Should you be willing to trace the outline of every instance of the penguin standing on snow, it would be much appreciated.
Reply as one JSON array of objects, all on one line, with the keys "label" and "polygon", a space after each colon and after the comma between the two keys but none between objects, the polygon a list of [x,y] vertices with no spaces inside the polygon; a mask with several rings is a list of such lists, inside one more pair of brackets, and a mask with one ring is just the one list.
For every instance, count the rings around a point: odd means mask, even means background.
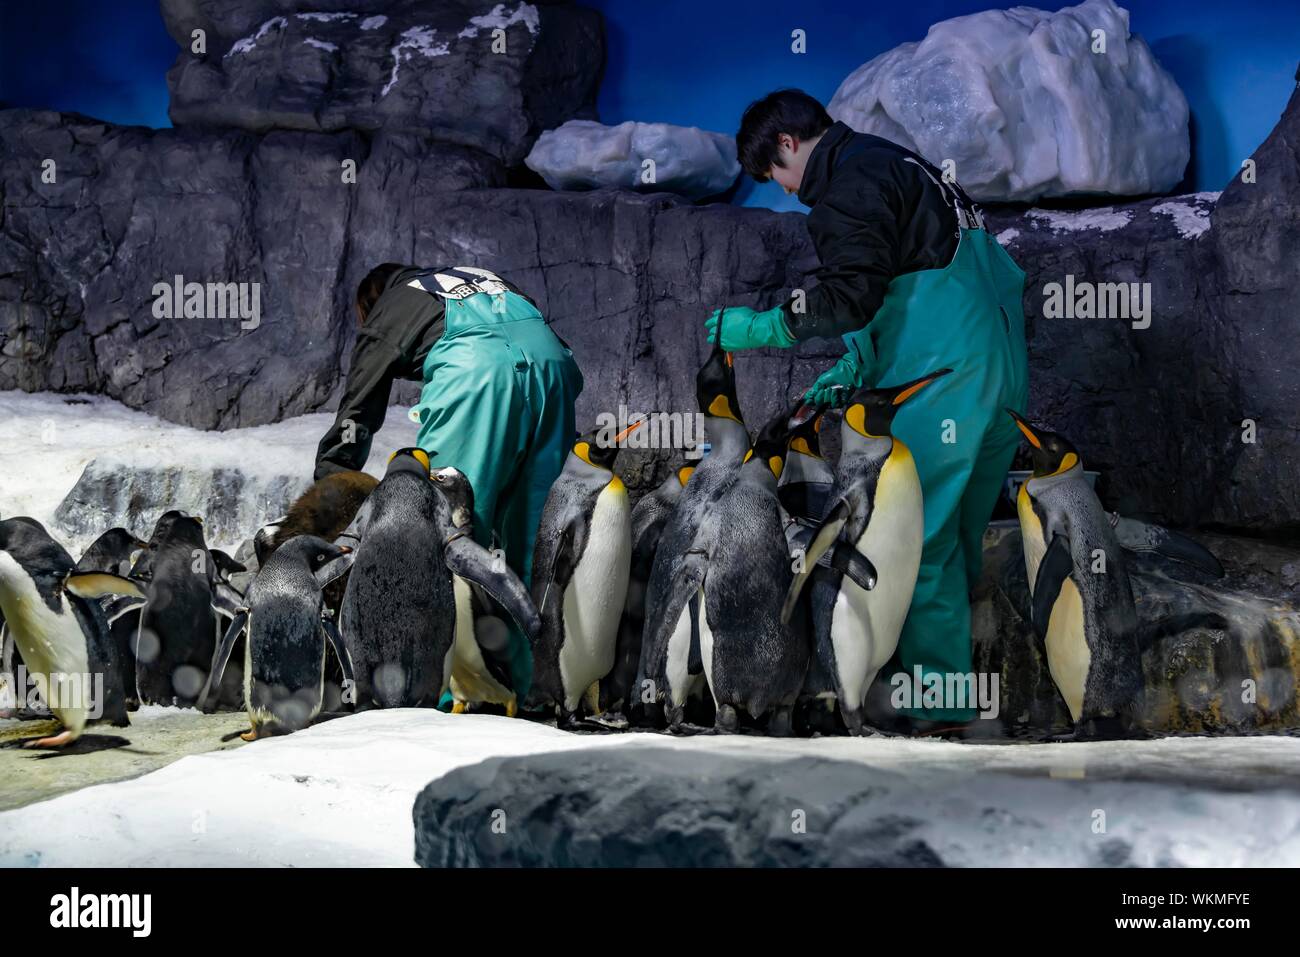
[{"label": "penguin standing on snow", "polygon": [[535,610],[517,577],[498,570],[491,554],[472,540],[469,525],[454,522],[452,505],[430,476],[430,456],[423,448],[405,448],[393,453],[384,478],[367,499],[355,522],[360,537],[342,605],[341,632],[355,672],[357,708],[433,705],[450,684],[457,616],[454,580],[457,576],[480,587],[518,619],[530,641],[538,628]]},{"label": "penguin standing on snow", "polygon": [[792,732],[791,711],[803,683],[810,653],[806,638],[780,619],[781,605],[793,576],[785,528],[785,516],[776,493],[787,443],[789,410],[767,423],[744,457],[735,479],[717,498],[702,521],[694,542],[685,552],[667,609],[664,627],[695,597],[699,600],[698,624],[701,661],[716,707],[716,728],[722,732],[736,731],[742,709],[757,721],[769,716],[768,733],[785,736]]},{"label": "penguin standing on snow", "polygon": [[715,340],[709,356],[696,377],[697,402],[704,419],[710,451],[693,472],[666,527],[653,562],[646,593],[646,609],[641,656],[634,694],[639,703],[663,704],[670,724],[680,725],[689,694],[699,690],[704,675],[699,653],[698,613],[694,602],[673,612],[672,621],[664,620],[681,566],[717,496],[737,478],[737,470],[750,447],[750,438],[741,416],[732,358]]},{"label": "penguin standing on snow", "polygon": [[96,599],[109,594],[144,595],[137,585],[119,576],[102,572],[77,573],[72,557],[34,520],[19,517],[0,522],[0,609],[29,674],[37,681],[42,698],[65,728],[60,734],[27,742],[32,747],[61,747],[78,739],[89,721],[102,720],[121,727],[129,723],[119,663],[107,622]]},{"label": "penguin standing on snow", "polygon": [[643,423],[642,419],[612,438],[596,430],[577,440],[549,493],[542,514],[534,551],[532,594],[543,623],[533,647],[534,673],[530,704],[559,706],[563,723],[573,723],[584,697],[591,715],[600,714],[599,683],[614,667],[618,629],[626,598],[632,555],[631,507],[625,485],[613,471],[621,441]]},{"label": "penguin standing on snow", "polygon": [[200,704],[203,708],[211,688],[218,687],[237,638],[246,637],[243,675],[245,704],[252,726],[242,737],[247,741],[271,734],[287,734],[305,727],[319,714],[324,699],[325,647],[330,644],[343,665],[345,678],[352,679],[350,663],[337,630],[323,608],[322,589],[349,567],[351,547],[335,545],[314,536],[301,535],[287,540],[273,552],[248,589],[246,605],[238,610],[216,651]]},{"label": "penguin standing on snow", "polygon": [[1044,639],[1049,671],[1068,708],[1078,737],[1111,736],[1129,731],[1131,708],[1142,684],[1139,625],[1130,581],[1120,546],[1106,514],[1087,479],[1077,450],[1063,436],[1035,428],[1016,412],[1007,409],[1031,446],[1034,471],[1018,492],[1017,504],[1027,574],[1032,596],[1032,620],[1035,631]]},{"label": "penguin standing on snow", "polygon": [[[483,567],[483,562],[491,557],[487,552],[477,553],[472,539],[473,491],[466,475],[452,466],[433,471],[432,478],[449,507],[447,522],[441,532],[443,540],[463,541],[466,552],[461,560],[467,561],[476,553],[478,568],[474,576],[451,575],[455,602],[455,622],[449,686],[453,702],[452,713],[463,713],[478,704],[500,705],[509,717],[516,716],[518,703],[511,681],[509,628],[502,614],[503,610],[527,632],[536,627],[537,614],[522,582],[503,561],[493,561],[493,568]],[[490,575],[499,582],[491,591],[502,596],[500,603],[476,582]],[[513,611],[504,609],[503,602],[508,602]]]},{"label": "penguin standing on snow", "polygon": [[132,569],[132,579],[143,583],[147,599],[135,645],[137,689],[142,703],[195,707],[204,687],[218,640],[218,610],[233,611],[227,600],[217,593],[213,584],[218,575],[206,545],[201,518],[175,509],[159,517],[148,545]]},{"label": "penguin standing on snow", "polygon": [[[122,682],[129,710],[138,709],[139,702],[136,686],[134,645],[144,605],[143,599],[130,595],[115,594],[100,598],[99,603],[109,623],[112,638],[116,647]],[[138,539],[126,529],[118,527],[108,530],[88,546],[76,564],[76,572],[104,572],[125,578],[130,575],[137,556],[148,547],[148,543]]]},{"label": "penguin standing on snow", "polygon": [[[828,686],[806,689],[814,695],[834,693],[849,733],[863,734],[862,708],[868,691],[878,672],[893,655],[910,606],[919,567],[924,536],[923,498],[919,478],[908,447],[890,433],[895,413],[908,399],[951,370],[944,369],[896,387],[858,390],[846,408],[841,427],[841,452],[831,506],[808,546],[803,570],[794,578],[781,613],[784,620],[791,619],[805,585],[812,581],[810,602],[819,675]],[[871,571],[867,576],[845,573],[858,556],[870,563]],[[832,554],[832,568],[826,571],[817,564],[827,552]]]},{"label": "penguin standing on snow", "polygon": [[636,702],[635,679],[640,660],[646,605],[646,590],[654,559],[665,529],[694,470],[692,465],[673,470],[661,484],[641,498],[633,508],[631,516],[632,555],[627,592],[616,645],[614,666],[601,684],[601,703],[606,712],[628,714]]}]

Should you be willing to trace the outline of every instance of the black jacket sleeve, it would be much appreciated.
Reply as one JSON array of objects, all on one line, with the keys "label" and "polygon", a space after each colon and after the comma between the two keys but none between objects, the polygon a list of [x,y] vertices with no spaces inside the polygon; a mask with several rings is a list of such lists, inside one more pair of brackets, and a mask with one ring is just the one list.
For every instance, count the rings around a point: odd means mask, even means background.
[{"label": "black jacket sleeve", "polygon": [[314,479],[318,480],[327,475],[341,471],[362,469],[370,452],[373,436],[383,425],[390,398],[392,383],[402,362],[401,351],[383,338],[370,334],[364,328],[358,334],[353,351],[344,394],[340,402],[335,423],[322,439],[318,447]]},{"label": "black jacket sleeve", "polygon": [[890,282],[899,274],[900,218],[903,214],[902,199],[891,176],[853,175],[847,169],[833,181],[825,196],[808,215],[808,227],[823,263],[817,271],[818,284],[807,291],[801,312],[797,295],[783,305],[790,330],[797,340],[837,336],[859,330],[870,322],[882,302]]}]

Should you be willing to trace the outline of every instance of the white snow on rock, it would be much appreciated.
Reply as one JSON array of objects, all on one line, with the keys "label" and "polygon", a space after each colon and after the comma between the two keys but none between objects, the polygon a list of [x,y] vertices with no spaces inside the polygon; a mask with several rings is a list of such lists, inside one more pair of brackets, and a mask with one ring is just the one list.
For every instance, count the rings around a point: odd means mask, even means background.
[{"label": "white snow on rock", "polygon": [[1194,239],[1205,233],[1211,226],[1210,218],[1219,197],[1220,192],[1203,192],[1180,197],[1151,207],[1151,212],[1169,216],[1173,221],[1181,236],[1186,239]]},{"label": "white snow on rock", "polygon": [[399,41],[391,50],[394,60],[392,71],[389,79],[381,91],[381,96],[387,95],[398,80],[400,65],[418,54],[426,58],[447,55],[450,49],[449,43],[434,44],[436,30],[428,26],[415,26],[403,32]]},{"label": "white snow on rock", "polygon": [[328,22],[355,19],[360,14],[349,12],[307,12],[294,15],[297,19],[304,20],[310,20],[320,22]]},{"label": "white snow on rock", "polygon": [[384,15],[378,15],[365,18],[360,25],[360,29],[364,31],[370,31],[380,28],[389,19]]},{"label": "white snow on rock", "polygon": [[265,21],[255,34],[241,39],[232,45],[231,49],[224,55],[228,57],[236,54],[243,54],[251,51],[256,46],[257,42],[273,30],[281,30],[287,27],[288,22],[285,17],[277,16]]},{"label": "white snow on rock", "polygon": [[458,34],[459,38],[472,38],[482,30],[505,29],[516,23],[523,23],[532,35],[536,35],[539,27],[539,16],[537,8],[527,3],[520,3],[516,9],[507,15],[506,4],[497,4],[488,14],[472,17],[467,27]]},{"label": "white snow on rock", "polygon": [[[26,514],[44,523],[75,556],[99,533],[124,521],[121,514],[103,514],[95,525],[69,533],[54,520],[59,507],[87,470],[116,477],[125,502],[134,483],[145,483],[152,471],[177,469],[168,485],[175,497],[167,501],[145,501],[142,520],[132,523],[134,533],[147,535],[158,515],[172,507],[207,516],[217,508],[214,498],[227,502],[232,481],[241,484],[235,503],[240,525],[232,538],[209,537],[212,547],[231,547],[267,520],[283,513],[285,495],[292,497],[310,484],[317,444],[334,419],[332,413],[318,413],[291,418],[275,424],[223,431],[202,431],[162,420],[101,396],[12,392],[0,392],[0,519]],[[419,428],[398,408],[392,408],[375,440],[366,470],[382,476],[389,455],[398,448],[413,445]]]},{"label": "white snow on rock", "polygon": [[1087,230],[1095,230],[1105,232],[1123,228],[1131,222],[1133,213],[1128,210],[1116,210],[1110,206],[1102,208],[1082,210],[1076,212],[1033,209],[1027,212],[1027,216],[1056,232],[1071,232]]},{"label": "white snow on rock", "polygon": [[[936,165],[952,159],[958,180],[976,201],[1025,201],[1076,194],[1139,195],[1168,192],[1181,180],[1190,155],[1187,100],[1172,77],[1158,64],[1144,40],[1129,33],[1129,13],[1110,0],[1091,0],[1053,13],[1023,6],[958,17],[932,25],[924,41],[905,43],[870,60],[846,78],[827,107],[831,115],[856,130],[881,135],[919,153]],[[1106,52],[1093,52],[1097,30],[1103,31]]]},{"label": "white snow on rock", "polygon": [[[604,187],[624,187],[647,191],[669,191],[697,199],[728,190],[740,172],[735,141],[729,136],[692,127],[629,121],[610,127],[595,121],[572,120],[553,130],[543,132],[524,162],[556,190],[583,190]],[[646,159],[654,161],[654,183],[642,182]]]},{"label": "white snow on rock", "polygon": [[774,760],[810,755],[925,777],[927,799],[899,809],[885,795],[872,804],[883,817],[901,813],[924,822],[916,833],[951,866],[1085,866],[1096,863],[1100,844],[1091,827],[1096,808],[1106,808],[1107,840],[1127,844],[1129,861],[1139,866],[1294,866],[1300,863],[1300,795],[1284,786],[1242,792],[1238,786],[1266,767],[1293,772],[1300,757],[1300,738],[1188,738],[1088,744],[976,745],[927,740],[826,738],[785,740],[745,736],[575,735],[521,719],[443,714],[430,709],[399,709],[347,715],[286,737],[265,739],[233,750],[190,756],[134,780],[96,786],[0,814],[0,866],[412,866],[414,850],[412,804],[422,787],[455,768],[494,757],[570,750],[667,748]]},{"label": "white snow on rock", "polygon": [[995,236],[996,240],[1004,247],[1010,245],[1020,234],[1020,230],[1013,228],[1009,228],[1003,230]]},{"label": "white snow on rock", "polygon": [[338,51],[337,45],[329,42],[320,40],[316,38],[308,37],[303,42],[307,45],[330,52]]}]

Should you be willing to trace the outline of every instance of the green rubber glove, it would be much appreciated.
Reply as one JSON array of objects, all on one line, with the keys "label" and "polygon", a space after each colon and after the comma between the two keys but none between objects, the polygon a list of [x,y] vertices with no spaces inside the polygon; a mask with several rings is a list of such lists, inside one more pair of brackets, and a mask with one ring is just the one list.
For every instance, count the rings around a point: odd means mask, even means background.
[{"label": "green rubber glove", "polygon": [[[797,342],[786,324],[782,307],[778,306],[763,312],[755,312],[751,307],[727,307],[723,318],[721,346],[725,351],[732,352],[747,349],[767,347],[788,348]],[[719,314],[723,310],[714,310],[705,321],[708,342],[715,342],[719,323]]]},{"label": "green rubber glove", "polygon": [[837,407],[845,405],[856,390],[865,383],[869,363],[864,351],[874,356],[874,350],[865,329],[842,337],[847,347],[846,353],[838,362],[819,377],[805,394],[804,401],[811,405],[826,405]]}]

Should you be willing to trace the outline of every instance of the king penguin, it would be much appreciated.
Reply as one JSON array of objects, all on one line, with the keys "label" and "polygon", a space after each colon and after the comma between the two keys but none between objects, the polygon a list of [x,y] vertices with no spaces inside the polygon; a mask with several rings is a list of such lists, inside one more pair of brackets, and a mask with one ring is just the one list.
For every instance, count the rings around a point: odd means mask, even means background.
[{"label": "king penguin", "polygon": [[[709,513],[718,494],[736,479],[738,468],[750,447],[750,438],[741,416],[732,357],[715,340],[709,356],[696,376],[696,395],[710,449],[690,477],[663,534],[653,562],[646,593],[646,612],[640,663],[634,693],[639,704],[647,707],[663,705],[670,724],[680,725],[689,694],[700,691],[704,673],[699,656],[698,614],[694,602],[674,613],[673,621],[664,623],[665,610],[686,553],[696,539],[702,519]],[[720,316],[719,336],[725,312]]]},{"label": "king penguin", "polygon": [[631,507],[625,485],[613,470],[622,441],[646,420],[640,420],[614,436],[599,428],[577,439],[549,493],[540,520],[533,561],[533,596],[543,623],[533,648],[534,672],[530,704],[558,706],[562,724],[574,724],[583,701],[591,717],[600,713],[599,683],[614,667],[619,624],[627,594],[632,554]]},{"label": "king penguin", "polygon": [[1049,671],[1074,721],[1076,738],[1126,735],[1131,729],[1131,708],[1142,684],[1139,626],[1132,588],[1120,546],[1104,509],[1086,478],[1079,453],[1063,436],[1034,427],[1018,413],[1007,409],[1030,444],[1034,470],[1017,495],[1017,504],[1027,576],[1032,596],[1032,624],[1044,641]]},{"label": "king penguin", "polygon": [[610,714],[630,716],[637,699],[634,693],[636,674],[640,661],[643,629],[646,611],[646,591],[654,559],[665,529],[694,470],[694,466],[684,466],[673,470],[655,489],[641,497],[632,509],[631,520],[632,555],[627,592],[616,645],[614,667],[601,683],[601,699],[604,710]]},{"label": "king penguin", "polygon": [[325,689],[325,647],[331,645],[342,664],[346,680],[352,680],[351,665],[335,626],[324,611],[322,588],[349,568],[351,547],[334,545],[315,536],[299,535],[284,542],[271,554],[248,589],[246,606],[239,608],[216,651],[200,704],[203,709],[211,689],[219,686],[234,644],[241,635],[246,637],[243,674],[244,700],[251,727],[242,737],[248,742],[263,736],[292,733],[309,725],[321,711]]},{"label": "king penguin", "polygon": [[790,411],[784,411],[765,425],[745,455],[733,481],[721,492],[702,520],[695,538],[683,555],[660,628],[667,630],[694,597],[698,600],[699,651],[705,677],[716,706],[715,728],[726,733],[737,730],[741,710],[757,721],[768,717],[768,733],[785,736],[792,732],[791,711],[805,678],[810,653],[806,637],[781,619],[781,605],[793,577],[783,511],[776,492],[788,440]]},{"label": "king penguin", "polygon": [[[950,370],[944,369],[895,387],[859,390],[848,403],[841,425],[841,451],[830,508],[809,544],[802,571],[794,579],[781,614],[784,620],[792,615],[805,584],[812,581],[810,603],[818,673],[829,686],[806,689],[814,695],[834,694],[850,735],[866,733],[861,711],[875,676],[894,654],[911,602],[920,563],[924,532],[923,496],[919,478],[909,447],[891,434],[892,418],[907,400]],[[848,573],[851,562],[865,559],[871,570],[865,575]],[[828,552],[833,556],[829,571],[818,564]]]},{"label": "king penguin", "polygon": [[103,720],[120,727],[129,724],[120,666],[107,621],[96,599],[113,593],[143,598],[145,594],[135,583],[106,572],[77,572],[71,556],[35,520],[20,517],[0,521],[0,610],[29,675],[36,681],[42,698],[65,729],[59,734],[26,742],[30,747],[62,747],[76,740],[90,721]]},{"label": "king penguin", "polygon": [[355,673],[357,708],[433,706],[451,682],[457,615],[454,579],[458,577],[481,587],[508,611],[519,616],[518,624],[531,642],[539,626],[534,608],[517,577],[500,572],[491,554],[472,539],[469,526],[452,520],[453,507],[430,473],[430,454],[421,448],[405,448],[392,454],[385,476],[365,501],[354,524],[360,534],[342,605],[341,633]]},{"label": "king penguin", "polygon": [[[511,681],[509,631],[502,610],[527,633],[539,626],[537,613],[522,581],[502,560],[495,560],[485,551],[479,550],[472,537],[473,489],[466,475],[454,467],[445,467],[431,473],[436,487],[448,503],[447,524],[441,529],[444,541],[457,541],[465,550],[460,560],[469,561],[476,554],[479,570],[471,577],[453,574],[452,578],[455,601],[455,626],[449,687],[453,700],[452,713],[463,713],[478,704],[500,705],[510,718],[516,715],[518,702]],[[477,583],[489,576],[498,583],[490,592]],[[493,567],[483,565],[490,560]]]}]

